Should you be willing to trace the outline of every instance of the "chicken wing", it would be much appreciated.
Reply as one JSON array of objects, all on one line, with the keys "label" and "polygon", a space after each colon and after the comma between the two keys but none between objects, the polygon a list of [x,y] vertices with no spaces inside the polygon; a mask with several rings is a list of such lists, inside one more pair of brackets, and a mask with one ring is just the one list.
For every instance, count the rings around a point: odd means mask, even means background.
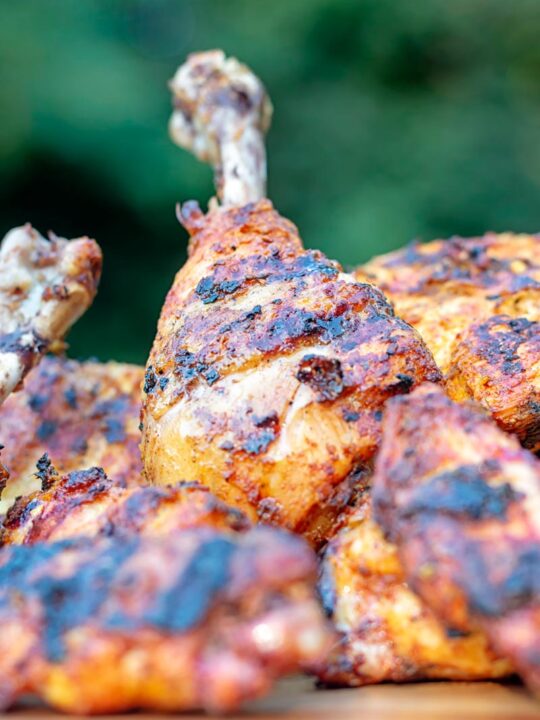
[{"label": "chicken wing", "polygon": [[60,476],[46,455],[38,463],[38,475],[42,485],[42,489],[16,500],[7,513],[0,526],[0,546],[11,544],[32,544],[37,542],[62,540],[80,535],[97,536],[115,536],[123,534],[165,535],[173,531],[188,527],[205,526],[220,530],[230,529],[238,532],[248,529],[250,524],[240,511],[227,506],[212,495],[207,488],[196,483],[182,483],[169,487],[122,485],[115,479],[108,478],[102,468],[94,467]]},{"label": "chicken wing", "polygon": [[383,291],[392,302],[398,314],[417,329],[432,352],[439,367],[448,378],[448,392],[456,401],[472,398],[484,406],[505,431],[516,432],[525,446],[535,450],[540,449],[540,369],[534,349],[540,341],[540,235],[490,234],[478,238],[439,240],[422,245],[418,243],[372,260],[355,272],[356,279],[373,283]]},{"label": "chicken wing", "polygon": [[193,202],[183,206],[179,217],[191,235],[188,263],[178,273],[164,305],[146,372],[142,453],[147,478],[158,484],[172,484],[179,478],[200,480],[226,502],[242,509],[252,518],[280,524],[305,535],[317,546],[326,536],[336,516],[349,500],[357,472],[370,462],[379,441],[381,409],[387,397],[405,392],[426,379],[438,380],[439,374],[431,356],[415,331],[395,315],[380,291],[358,282],[319,252],[304,250],[296,228],[263,198],[265,161],[262,131],[268,124],[269,106],[263,87],[247,68],[217,51],[192,55],[171,82],[176,105],[170,128],[174,139],[217,164],[217,187],[222,204],[213,203],[205,216]]},{"label": "chicken wing", "polygon": [[0,403],[13,391],[19,388],[24,377],[51,346],[61,340],[71,325],[80,317],[93,301],[100,277],[102,260],[100,248],[93,240],[86,238],[68,241],[52,235],[46,240],[28,224],[8,232],[0,247]]},{"label": "chicken wing", "polygon": [[197,528],[159,538],[74,539],[56,543],[4,548],[0,554],[0,669],[0,706],[7,709],[23,694],[33,693],[55,709],[78,714],[117,712],[140,708],[174,711],[201,709],[216,712],[230,711],[248,699],[264,694],[277,677],[322,659],[332,639],[314,594],[315,557],[303,541],[280,530],[260,528],[238,535]]},{"label": "chicken wing", "polygon": [[410,585],[444,622],[458,630],[483,629],[495,651],[509,660],[534,691],[540,692],[540,494],[540,461],[520,446],[515,438],[504,433],[488,418],[468,404],[460,405],[451,401],[440,388],[427,384],[406,398],[393,398],[386,408],[382,445],[376,463],[373,485],[375,517],[396,545]]},{"label": "chicken wing", "polygon": [[36,461],[44,454],[48,454],[60,474],[94,466],[102,467],[119,484],[138,484],[141,480],[142,467],[139,448],[140,439],[139,420],[144,370],[136,366],[116,363],[78,362],[64,358],[46,357],[28,376],[23,389],[9,397],[0,408],[0,438],[5,445],[2,457],[11,475],[2,494],[0,510],[5,511],[16,497],[27,494],[39,488],[40,480],[35,474]]},{"label": "chicken wing", "polygon": [[491,652],[485,635],[480,632],[457,632],[447,630],[430,608],[407,584],[395,545],[385,539],[380,529],[371,516],[371,501],[366,493],[358,508],[351,513],[345,525],[328,544],[322,557],[320,591],[325,608],[340,634],[340,640],[322,666],[317,669],[317,675],[323,683],[334,686],[359,686],[387,681],[398,682],[426,679],[471,680],[499,678],[512,672],[509,662],[498,658]]}]

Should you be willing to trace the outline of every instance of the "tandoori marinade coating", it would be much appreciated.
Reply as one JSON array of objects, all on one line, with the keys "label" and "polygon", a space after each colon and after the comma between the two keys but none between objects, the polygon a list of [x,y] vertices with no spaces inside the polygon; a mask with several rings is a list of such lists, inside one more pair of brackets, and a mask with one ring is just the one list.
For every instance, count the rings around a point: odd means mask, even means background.
[{"label": "tandoori marinade coating", "polygon": [[40,488],[40,480],[35,474],[36,461],[47,453],[60,475],[95,466],[102,467],[119,485],[141,483],[142,466],[139,449],[140,437],[139,427],[142,386],[144,370],[137,366],[119,363],[79,362],[60,357],[46,357],[28,376],[22,390],[11,395],[0,408],[0,441],[6,446],[1,456],[11,475],[2,494],[1,508],[4,512],[17,496],[25,495]]},{"label": "tandoori marinade coating", "polygon": [[[320,252],[304,250],[296,227],[275,210],[270,201],[261,197],[261,163],[251,163],[251,143],[234,155],[236,164],[245,162],[236,173],[224,159],[244,134],[262,133],[261,113],[268,112],[259,87],[246,67],[234,65],[234,73],[221,52],[192,55],[174,79],[175,109],[172,125],[173,138],[198,153],[198,141],[211,145],[213,153],[208,155],[218,166],[217,186],[223,205],[213,204],[205,216],[194,202],[185,204],[178,215],[191,235],[188,261],[176,277],[164,305],[146,371],[142,455],[148,480],[162,484],[174,482],[180,477],[202,481],[221,498],[256,518],[289,527],[319,545],[351,496],[357,472],[370,462],[379,441],[382,407],[387,397],[407,391],[424,380],[438,380],[439,374],[433,359],[415,331],[395,315],[380,292],[355,280]],[[233,203],[247,196],[252,201],[238,208]],[[265,152],[261,136],[255,152]]]},{"label": "tandoori marinade coating", "polygon": [[72,472],[63,476],[59,475],[45,455],[39,462],[38,474],[43,488],[16,500],[0,523],[0,545],[21,544],[60,540],[81,535],[93,536],[144,535],[164,535],[182,528],[204,526],[218,530],[245,531],[251,526],[246,517],[238,510],[227,506],[212,495],[208,488],[193,482],[164,487],[126,485],[108,477],[101,468],[96,467]]},{"label": "tandoori marinade coating", "polygon": [[388,403],[385,415],[383,439],[376,463],[373,484],[375,519],[397,546],[408,583],[449,627],[465,631],[483,629],[495,652],[508,659],[535,692],[540,692],[540,493],[540,460],[520,446],[516,438],[501,431],[490,418],[468,403],[461,405],[450,400],[439,387],[427,384],[405,398],[394,398]]},{"label": "tandoori marinade coating", "polygon": [[540,367],[535,349],[540,341],[540,235],[489,233],[481,237],[438,240],[426,244],[414,243],[405,248],[373,259],[354,273],[356,278],[378,286],[392,302],[397,314],[416,328],[432,352],[440,369],[449,380],[447,389],[451,397],[459,401],[469,397],[482,404],[505,431],[515,432],[526,447],[538,449],[540,426]]},{"label": "tandoori marinade coating", "polygon": [[339,633],[339,641],[316,673],[320,680],[327,685],[351,687],[383,682],[405,682],[429,679],[462,680],[495,679],[510,674],[512,670],[509,662],[498,658],[490,649],[486,636],[481,632],[458,632],[448,630],[429,607],[407,584],[396,546],[384,538],[382,531],[372,518],[370,498],[366,492],[355,510],[350,513],[343,527],[328,543],[321,559],[320,593],[325,608]]},{"label": "tandoori marinade coating", "polygon": [[120,712],[140,708],[169,711],[202,709],[213,712],[231,711],[247,700],[265,694],[277,677],[323,659],[332,638],[314,594],[315,558],[305,542],[278,529],[258,528],[243,534],[220,533],[204,527],[172,533],[165,537],[79,538],[53,543],[6,547],[0,554],[0,670],[0,708],[10,708],[23,694],[32,693],[54,709],[80,714]]},{"label": "tandoori marinade coating", "polygon": [[10,230],[0,245],[0,402],[21,386],[23,379],[49,349],[59,345],[72,324],[84,313],[94,299],[101,274],[102,259],[101,250],[95,241],[85,237],[69,241],[51,234],[46,240],[29,224]]}]

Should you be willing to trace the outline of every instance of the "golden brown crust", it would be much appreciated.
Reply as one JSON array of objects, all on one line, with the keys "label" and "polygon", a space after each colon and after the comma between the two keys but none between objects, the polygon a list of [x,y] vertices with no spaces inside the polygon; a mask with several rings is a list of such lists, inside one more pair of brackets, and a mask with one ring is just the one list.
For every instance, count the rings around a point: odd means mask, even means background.
[{"label": "golden brown crust", "polygon": [[42,484],[42,489],[15,501],[0,525],[0,545],[21,544],[61,540],[82,535],[95,537],[136,534],[143,535],[165,535],[179,529],[202,526],[218,530],[245,531],[250,524],[241,512],[226,505],[213,496],[208,489],[196,483],[182,483],[168,487],[123,485],[108,477],[100,467],[76,471],[62,477],[55,470],[46,456],[40,460],[38,473]]},{"label": "golden brown crust", "polygon": [[394,314],[382,295],[371,286],[357,283],[318,251],[303,251],[296,228],[276,212],[268,200],[237,209],[215,209],[204,216],[194,205],[184,206],[182,218],[192,235],[189,261],[178,274],[165,303],[147,369],[142,453],[148,478],[157,483],[173,483],[179,478],[200,480],[224,500],[245,510],[251,517],[278,523],[305,534],[316,544],[323,540],[333,521],[350,497],[351,478],[372,456],[379,440],[381,408],[387,397],[407,391],[425,379],[436,380],[439,375],[431,357],[415,332]]},{"label": "golden brown crust", "polygon": [[539,386],[538,345],[540,338],[540,235],[489,234],[478,238],[439,240],[422,245],[415,243],[406,248],[372,260],[355,273],[357,279],[372,282],[386,294],[394,305],[397,313],[418,330],[447,378],[449,395],[458,401],[473,399],[485,407],[504,430],[516,433],[525,446],[536,450],[539,446],[540,423],[538,398]]},{"label": "golden brown crust", "polygon": [[515,438],[502,432],[493,422],[471,406],[454,404],[438,387],[426,385],[405,398],[394,398],[386,408],[383,439],[374,474],[374,498],[375,516],[391,539],[396,542],[407,578],[412,587],[449,626],[462,630],[483,629],[496,651],[509,659],[534,690],[540,691],[540,482],[540,462],[529,452],[521,448]]},{"label": "golden brown crust", "polygon": [[342,530],[329,542],[322,559],[320,588],[324,606],[340,634],[340,641],[317,674],[324,683],[336,686],[358,686],[382,682],[405,682],[424,679],[477,680],[497,678],[511,673],[509,662],[497,658],[489,649],[485,635],[479,632],[463,633],[447,630],[425,603],[408,587],[395,545],[385,539],[382,532],[371,517],[371,504],[367,494],[358,508],[351,514]]},{"label": "golden brown crust", "polygon": [[492,416],[504,431],[516,434],[523,445],[534,451],[540,450],[540,323],[531,321],[526,318],[512,318],[506,315],[497,315],[483,322],[475,323],[462,335],[452,359],[452,365],[448,375],[446,385],[449,396],[456,401],[477,400]]},{"label": "golden brown crust", "polygon": [[117,712],[140,708],[173,711],[202,709],[215,712],[232,711],[245,701],[266,693],[277,677],[323,659],[332,638],[314,595],[315,559],[307,546],[299,539],[280,531],[260,528],[234,536],[199,527],[159,538],[138,537],[105,539],[80,538],[61,542],[4,548],[0,557],[0,650],[2,674],[0,707],[10,707],[22,694],[33,693],[55,709],[77,714]]},{"label": "golden brown crust", "polygon": [[35,475],[35,463],[46,452],[61,475],[92,466],[102,467],[119,484],[139,483],[141,476],[139,416],[143,369],[132,365],[90,362],[81,363],[63,358],[47,357],[28,376],[23,390],[10,396],[0,408],[0,440],[5,446],[2,457],[11,475],[1,499],[4,511],[17,496],[26,494],[39,488],[39,480]]}]

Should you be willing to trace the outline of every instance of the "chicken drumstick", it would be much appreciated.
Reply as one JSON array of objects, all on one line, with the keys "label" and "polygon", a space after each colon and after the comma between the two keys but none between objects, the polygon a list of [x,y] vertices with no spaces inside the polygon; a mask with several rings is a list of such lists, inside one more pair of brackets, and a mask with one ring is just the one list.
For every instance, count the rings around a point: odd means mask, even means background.
[{"label": "chicken drumstick", "polygon": [[225,501],[244,510],[251,517],[279,524],[306,535],[315,545],[324,539],[337,514],[350,498],[357,471],[370,462],[379,441],[382,405],[389,396],[405,392],[424,380],[436,380],[440,377],[431,355],[415,331],[395,315],[380,291],[358,282],[318,251],[305,251],[294,224],[280,216],[264,196],[265,174],[263,131],[268,126],[270,107],[262,85],[246,67],[216,51],[192,55],[171,82],[175,108],[170,127],[174,140],[216,165],[216,183],[221,204],[213,203],[205,216],[195,203],[186,203],[178,216],[190,234],[189,259],[177,275],[163,307],[147,368],[143,409],[143,461],[149,481],[169,485],[180,479],[201,481]]}]

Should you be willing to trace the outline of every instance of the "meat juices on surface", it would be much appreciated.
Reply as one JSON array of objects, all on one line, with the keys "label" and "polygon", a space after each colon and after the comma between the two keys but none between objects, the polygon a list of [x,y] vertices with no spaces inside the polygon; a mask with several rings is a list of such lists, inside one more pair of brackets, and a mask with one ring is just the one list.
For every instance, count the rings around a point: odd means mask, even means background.
[{"label": "meat juices on surface", "polygon": [[96,242],[88,238],[81,238],[69,241],[52,235],[46,240],[28,224],[12,230],[3,239],[0,249],[0,402],[19,387],[25,376],[49,348],[62,339],[70,327],[85,311],[94,299],[101,273],[102,258],[100,249]]},{"label": "meat juices on surface", "polygon": [[540,499],[540,461],[471,405],[454,403],[437,386],[425,385],[405,398],[395,398],[387,404],[381,448],[377,458],[373,483],[375,518],[397,546],[407,579],[411,586],[444,622],[455,629],[467,631],[478,628],[484,631],[495,651],[508,659],[535,692],[540,692]]},{"label": "meat juices on surface", "polygon": [[322,661],[332,637],[314,595],[315,557],[302,540],[277,529],[259,528],[236,536],[199,528],[157,538],[78,539],[49,544],[4,548],[0,554],[0,669],[0,707],[10,707],[24,694],[33,693],[54,709],[80,714],[117,712],[140,708],[173,711],[202,709],[213,712],[227,712],[268,691],[274,680],[303,666]]},{"label": "meat juices on surface", "polygon": [[17,496],[26,495],[40,488],[40,480],[35,474],[36,463],[46,452],[61,475],[92,466],[102,467],[120,485],[140,484],[142,469],[139,446],[141,433],[139,429],[141,397],[144,370],[137,366],[117,363],[79,362],[65,358],[47,357],[28,376],[22,390],[8,397],[0,409],[0,439],[5,445],[2,457],[11,475],[2,494],[0,509],[5,512]]},{"label": "meat juices on surface", "polygon": [[[191,235],[188,261],[176,277],[163,308],[146,373],[142,454],[148,479],[163,485],[181,478],[201,481],[222,499],[246,512],[251,518],[279,524],[304,535],[317,546],[327,537],[334,520],[352,496],[356,473],[370,461],[379,442],[381,409],[387,397],[407,391],[422,381],[440,378],[431,356],[413,329],[396,317],[382,295],[372,287],[358,282],[318,251],[304,251],[296,227],[278,213],[262,195],[260,168],[241,144],[236,160],[242,165],[235,174],[222,158],[236,138],[231,128],[238,127],[240,134],[261,132],[266,105],[258,82],[239,81],[236,71],[228,78],[228,64],[221,53],[202,53],[191,57],[172,83],[175,97],[190,97],[177,104],[172,123],[173,137],[193,149],[198,141],[217,144],[218,188],[224,206],[213,205],[205,216],[194,203],[184,204],[179,216]],[[191,129],[186,140],[174,133],[179,112]],[[237,197],[250,197],[250,204],[234,208]],[[256,153],[265,152],[261,136]],[[183,93],[179,85],[183,77],[188,85]],[[244,189],[238,192],[238,177]]]},{"label": "meat juices on surface", "polygon": [[344,526],[328,544],[322,556],[320,590],[324,606],[340,634],[340,639],[327,660],[316,672],[321,682],[333,686],[356,686],[384,682],[405,682],[427,679],[466,680],[496,679],[512,673],[509,662],[497,658],[490,650],[485,636],[482,632],[461,633],[448,630],[422,600],[407,585],[396,547],[385,539],[380,529],[371,516],[371,503],[366,494],[358,507],[349,516]]},{"label": "meat juices on surface", "polygon": [[60,476],[45,456],[40,463],[41,490],[16,500],[0,524],[0,545],[25,544],[48,541],[57,541],[82,535],[92,536],[145,535],[166,535],[182,528],[203,526],[217,530],[246,531],[250,525],[245,516],[238,510],[229,507],[213,496],[207,488],[196,483],[182,483],[169,487],[124,485],[107,477],[102,469],[96,467]]},{"label": "meat juices on surface", "polygon": [[354,273],[357,279],[373,283],[383,291],[393,304],[397,314],[416,328],[434,355],[436,361],[448,381],[448,392],[457,402],[471,397],[484,406],[504,430],[516,433],[525,447],[538,450],[540,427],[540,371],[536,349],[540,340],[540,235],[487,234],[482,237],[439,240],[424,244],[415,243],[403,249],[373,259]]}]

